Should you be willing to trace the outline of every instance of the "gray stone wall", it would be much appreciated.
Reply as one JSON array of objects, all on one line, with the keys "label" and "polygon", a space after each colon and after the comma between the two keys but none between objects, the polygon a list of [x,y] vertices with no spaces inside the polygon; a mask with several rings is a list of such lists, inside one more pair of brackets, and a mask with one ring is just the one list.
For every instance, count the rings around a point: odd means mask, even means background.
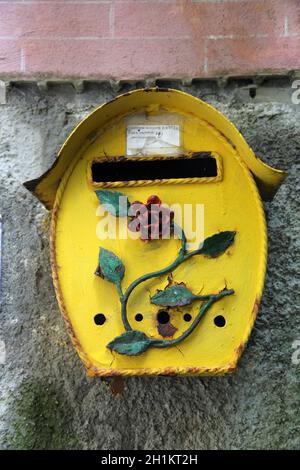
[{"label": "gray stone wall", "polygon": [[211,378],[131,378],[126,380],[123,395],[113,396],[107,382],[87,377],[67,335],[55,298],[50,275],[47,226],[48,214],[35,198],[22,187],[22,182],[39,175],[50,166],[60,145],[79,121],[97,105],[140,84],[112,85],[108,83],[87,83],[82,93],[76,93],[71,84],[53,84],[43,91],[34,84],[15,84],[8,90],[7,103],[0,105],[0,211],[3,217],[3,258],[1,296],[0,336],[2,351],[5,344],[6,358],[2,352],[0,368],[0,447],[24,449],[180,449],[300,449],[300,364],[293,364],[293,342],[300,339],[299,279],[299,202],[300,105],[292,105],[290,82],[284,79],[266,79],[254,88],[248,80],[231,81],[222,85],[204,81],[185,86],[180,83],[165,83],[170,86],[185,90],[211,103],[234,122],[260,157],[267,162],[289,171],[289,176],[272,203],[265,204],[269,233],[269,261],[264,296],[255,327],[236,373],[231,376]]}]

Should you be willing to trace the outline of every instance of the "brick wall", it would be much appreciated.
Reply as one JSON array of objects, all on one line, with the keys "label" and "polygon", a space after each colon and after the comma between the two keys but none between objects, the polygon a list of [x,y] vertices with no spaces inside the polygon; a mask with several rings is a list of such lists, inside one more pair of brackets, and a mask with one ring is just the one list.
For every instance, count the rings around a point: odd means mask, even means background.
[{"label": "brick wall", "polygon": [[176,78],[187,78],[226,75],[244,75],[256,73],[277,73],[300,68],[300,0],[105,0],[40,0],[0,1],[0,77],[38,78],[42,77],[61,78],[134,79],[151,77]]}]

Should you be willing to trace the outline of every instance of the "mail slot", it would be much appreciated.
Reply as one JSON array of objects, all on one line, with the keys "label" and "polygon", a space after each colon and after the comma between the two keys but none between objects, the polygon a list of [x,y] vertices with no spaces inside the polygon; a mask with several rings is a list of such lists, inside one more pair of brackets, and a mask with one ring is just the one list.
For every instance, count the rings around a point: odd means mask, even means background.
[{"label": "mail slot", "polygon": [[197,153],[191,156],[183,156],[175,160],[171,158],[149,159],[130,159],[118,158],[108,163],[107,160],[93,161],[91,167],[92,177],[92,181],[96,183],[122,181],[137,181],[141,180],[156,181],[158,182],[162,180],[168,181],[172,179],[197,178],[206,177],[213,177],[217,176],[217,164],[216,160],[212,155],[205,153]]},{"label": "mail slot", "polygon": [[141,375],[215,375],[234,371],[252,329],[262,297],[267,258],[267,231],[262,200],[272,199],[287,173],[270,167],[257,157],[233,124],[212,106],[188,94],[172,89],[149,88],[126,93],[99,107],[84,119],[68,137],[51,168],[43,176],[23,184],[51,211],[50,250],[53,281],[59,306],[75,348],[90,376]]},{"label": "mail slot", "polygon": [[98,159],[91,162],[90,175],[91,184],[96,188],[103,187],[112,187],[116,182],[120,187],[124,181],[124,187],[129,184],[142,185],[155,183],[159,184],[182,183],[181,180],[188,179],[192,182],[198,182],[202,178],[214,178],[214,180],[221,178],[220,157],[206,152],[195,153],[188,155],[184,155],[176,157],[154,156],[150,158],[127,158],[123,156],[114,158],[109,161],[105,158]]}]

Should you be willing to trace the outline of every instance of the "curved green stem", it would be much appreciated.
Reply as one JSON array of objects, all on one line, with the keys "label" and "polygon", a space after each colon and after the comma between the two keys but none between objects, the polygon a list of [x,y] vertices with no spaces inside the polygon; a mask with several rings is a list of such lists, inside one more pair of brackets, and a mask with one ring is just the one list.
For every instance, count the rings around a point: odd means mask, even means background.
[{"label": "curved green stem", "polygon": [[[172,271],[182,263],[192,257],[201,253],[201,248],[187,253],[186,248],[187,240],[185,235],[183,229],[174,223],[173,228],[176,235],[180,236],[181,240],[181,247],[175,260],[169,265],[163,269],[146,274],[133,281],[126,290],[124,295],[122,291],[121,286],[117,286],[119,294],[121,306],[121,315],[123,324],[126,331],[132,331],[133,329],[130,324],[127,317],[127,305],[129,297],[135,288],[142,283],[148,280],[168,273]],[[178,344],[191,334],[197,326],[205,313],[215,302],[226,296],[234,294],[233,290],[224,289],[224,290],[217,294],[209,295],[195,295],[194,300],[202,300],[208,301],[202,305],[196,318],[190,327],[179,337],[172,340],[155,340],[151,341],[151,346],[159,348],[163,348]]]},{"label": "curved green stem", "polygon": [[123,296],[123,293],[120,281],[119,283],[116,283],[116,286],[120,299],[121,300]]},{"label": "curved green stem", "polygon": [[186,252],[186,245],[187,241],[183,230],[174,222],[174,233],[181,236],[181,247],[179,251],[178,255],[174,262],[169,265],[163,269],[146,274],[133,281],[126,290],[125,293],[120,296],[120,293],[119,293],[121,305],[121,315],[124,326],[127,331],[133,330],[128,321],[127,314],[127,305],[129,297],[134,289],[140,284],[150,279],[169,273],[182,263],[186,259],[188,259],[185,254]]},{"label": "curved green stem", "polygon": [[210,299],[202,305],[197,316],[191,326],[180,336],[172,340],[151,340],[151,346],[153,347],[160,348],[164,348],[176,345],[178,344],[188,337],[195,329],[204,315],[215,302],[226,296],[234,294],[234,290],[230,289],[231,290],[224,289],[224,290],[214,295],[202,296]]}]

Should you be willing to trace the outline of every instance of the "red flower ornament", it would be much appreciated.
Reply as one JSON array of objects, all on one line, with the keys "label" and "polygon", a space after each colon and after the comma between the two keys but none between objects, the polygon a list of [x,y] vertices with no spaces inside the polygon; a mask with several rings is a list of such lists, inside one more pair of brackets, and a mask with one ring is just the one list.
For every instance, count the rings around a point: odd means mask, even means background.
[{"label": "red flower ornament", "polygon": [[133,202],[130,206],[128,212],[130,219],[127,227],[133,232],[140,232],[140,239],[144,241],[156,239],[169,239],[171,234],[172,224],[174,217],[174,212],[168,208],[163,206],[159,197],[155,195],[148,197],[146,204],[139,201]]}]

